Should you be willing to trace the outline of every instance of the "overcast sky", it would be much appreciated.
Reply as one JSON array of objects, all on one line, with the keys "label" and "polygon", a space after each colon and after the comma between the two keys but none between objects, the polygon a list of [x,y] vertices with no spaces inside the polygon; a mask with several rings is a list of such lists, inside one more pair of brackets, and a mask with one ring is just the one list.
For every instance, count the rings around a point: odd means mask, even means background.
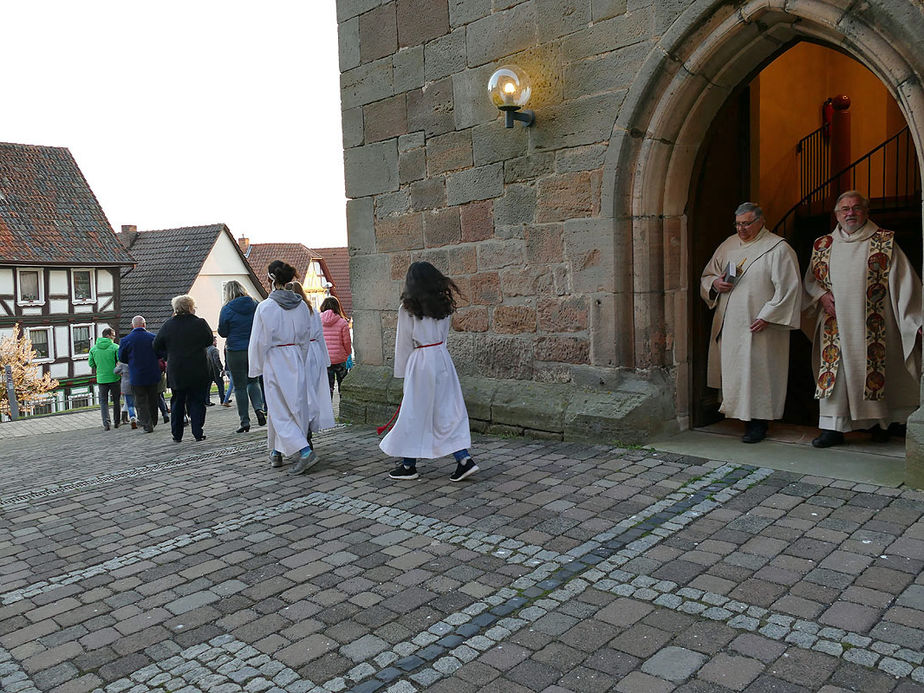
[{"label": "overcast sky", "polygon": [[225,222],[235,236],[246,235],[254,242],[290,241],[316,247],[346,245],[346,239],[335,5],[334,0],[197,0],[142,2],[119,0],[2,0],[3,109],[0,113],[0,141],[69,147],[116,231],[123,224],[135,224],[141,230]]}]

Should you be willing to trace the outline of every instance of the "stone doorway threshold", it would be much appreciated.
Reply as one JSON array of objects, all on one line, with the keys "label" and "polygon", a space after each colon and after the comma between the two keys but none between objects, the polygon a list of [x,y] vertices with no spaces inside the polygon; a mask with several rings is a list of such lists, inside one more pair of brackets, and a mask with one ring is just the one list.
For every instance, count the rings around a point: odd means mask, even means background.
[{"label": "stone doorway threshold", "polygon": [[903,438],[895,438],[884,444],[871,443],[867,432],[846,433],[847,444],[825,449],[816,449],[811,446],[811,440],[819,434],[816,428],[777,423],[771,425],[767,439],[758,444],[744,444],[739,440],[744,431],[742,422],[725,420],[712,425],[683,432],[647,443],[646,447],[667,452],[692,455],[709,459],[767,467],[772,469],[890,487],[898,487],[904,482],[905,447]]}]

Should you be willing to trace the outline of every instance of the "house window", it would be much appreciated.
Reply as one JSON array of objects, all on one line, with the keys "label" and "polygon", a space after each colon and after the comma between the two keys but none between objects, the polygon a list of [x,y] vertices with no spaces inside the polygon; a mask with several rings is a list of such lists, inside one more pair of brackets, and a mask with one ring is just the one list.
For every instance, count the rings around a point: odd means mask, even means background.
[{"label": "house window", "polygon": [[73,349],[72,356],[88,355],[91,347],[91,325],[74,325],[71,329]]},{"label": "house window", "polygon": [[31,343],[36,355],[36,360],[46,360],[51,358],[50,339],[50,328],[28,328],[27,335]]},{"label": "house window", "polygon": [[19,295],[17,300],[21,303],[41,303],[43,299],[42,271],[38,269],[22,269],[18,271],[18,289]]},{"label": "house window", "polygon": [[91,270],[72,270],[73,292],[75,302],[91,302],[95,299],[93,289],[93,276]]}]

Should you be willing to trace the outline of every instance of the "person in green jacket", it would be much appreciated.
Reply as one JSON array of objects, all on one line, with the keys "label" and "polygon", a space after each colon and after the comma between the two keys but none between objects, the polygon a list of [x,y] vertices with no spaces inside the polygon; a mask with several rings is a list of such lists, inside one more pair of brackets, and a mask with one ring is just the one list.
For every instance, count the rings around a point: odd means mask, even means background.
[{"label": "person in green jacket", "polygon": [[[120,393],[120,376],[112,372],[117,362],[118,346],[113,342],[114,330],[110,328],[105,328],[102,333],[102,337],[98,338],[89,353],[89,366],[95,372],[98,388],[99,400],[104,431],[110,430],[112,422],[117,429],[119,427],[121,414]],[[108,406],[110,395],[112,399],[112,410],[113,422],[110,421]]]}]

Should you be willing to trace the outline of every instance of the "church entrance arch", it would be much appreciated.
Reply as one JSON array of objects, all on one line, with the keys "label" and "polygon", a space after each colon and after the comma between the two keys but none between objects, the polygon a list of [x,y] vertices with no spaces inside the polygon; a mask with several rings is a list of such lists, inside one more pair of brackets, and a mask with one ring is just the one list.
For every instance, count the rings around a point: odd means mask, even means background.
[{"label": "church entrance arch", "polygon": [[[664,368],[673,374],[676,412],[681,429],[692,424],[692,289],[700,276],[689,268],[693,231],[689,217],[691,183],[696,175],[697,156],[721,107],[770,60],[801,40],[836,46],[866,66],[879,78],[899,105],[919,158],[924,136],[924,63],[915,51],[924,22],[914,0],[891,1],[888,17],[879,16],[867,6],[846,7],[835,0],[759,0],[734,7],[722,2],[693,2],[663,35],[626,98],[615,126],[604,173],[603,213],[612,212],[617,267],[633,268],[620,276],[616,294],[614,319],[618,326],[630,325],[616,346],[619,365],[636,369]],[[732,201],[738,191],[729,191]]]}]

